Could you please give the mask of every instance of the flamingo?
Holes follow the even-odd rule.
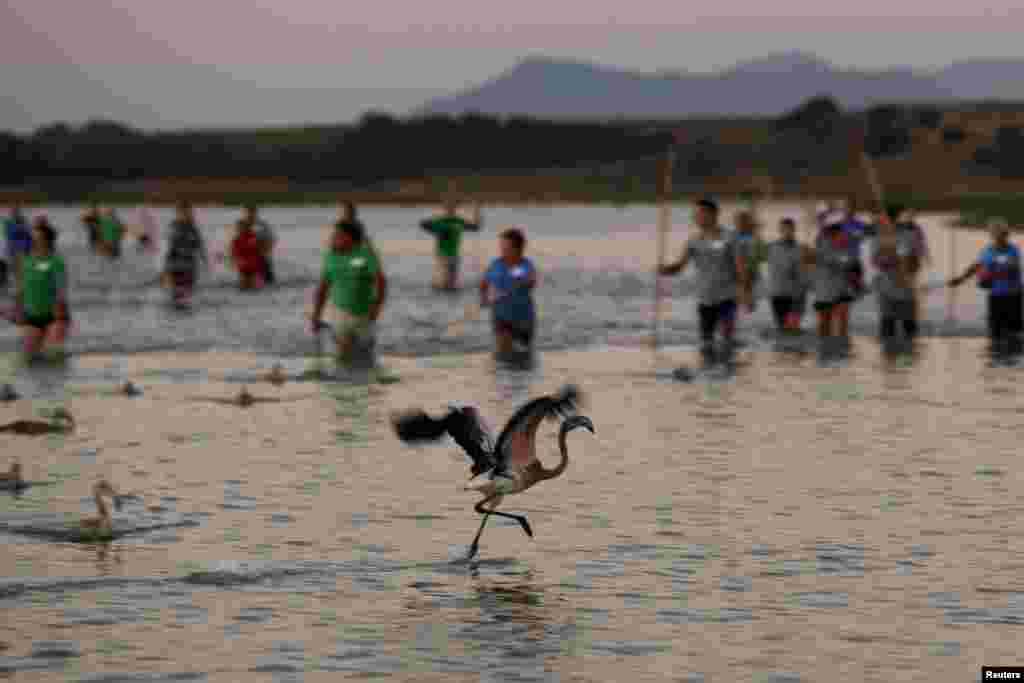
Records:
[[[530,538],[534,536],[526,516],[495,511],[505,496],[521,493],[540,482],[558,477],[566,470],[569,461],[566,440],[568,433],[577,428],[584,428],[594,434],[594,425],[588,417],[576,414],[575,410],[581,399],[579,389],[569,384],[556,394],[533,399],[518,409],[495,441],[480,414],[474,406],[453,406],[445,417],[436,419],[419,410],[394,416],[393,425],[400,440],[409,443],[438,440],[447,434],[453,438],[472,460],[471,480],[462,490],[479,492],[483,497],[474,507],[474,511],[484,516],[465,560],[471,560],[478,552],[480,538],[490,515],[496,515],[516,520]],[[545,469],[537,457],[535,440],[537,428],[544,418],[553,419],[564,418],[557,438],[561,459],[555,468]]]
[[[109,482],[100,479],[93,487],[94,498],[99,514],[95,517],[84,518],[79,521],[80,530],[87,533],[111,535],[112,531],[112,522],[110,512],[103,499],[109,496],[113,501],[116,510],[121,510],[121,498]]]
[[[19,461],[15,461],[11,466],[9,471],[0,473],[0,488],[7,489],[18,489],[25,485],[22,475],[22,467]]]
[[[48,434],[65,434],[75,431],[75,422],[73,416],[63,408],[59,408],[52,413],[53,422],[44,422],[36,420],[20,420],[0,426],[0,432],[31,436],[38,436]]]

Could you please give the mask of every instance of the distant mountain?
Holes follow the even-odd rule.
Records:
[[[696,116],[777,116],[798,106],[810,97],[825,94],[832,96],[845,108],[859,110],[880,102],[944,102],[987,99],[1020,99],[1024,89],[1021,85],[1024,61],[971,61],[954,64],[938,72],[919,72],[905,67],[873,72],[840,69],[810,54],[793,52],[742,63],[726,71],[713,74],[674,73],[640,74],[579,62],[532,57],[478,87],[454,95],[429,101],[414,114],[460,114],[471,112],[494,115],[524,115],[555,118],[674,118]]]

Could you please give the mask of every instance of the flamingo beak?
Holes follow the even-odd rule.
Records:
[[[567,431],[579,428],[584,428],[596,435],[595,429],[593,423],[589,417],[580,415],[576,415],[566,419],[565,427]]]

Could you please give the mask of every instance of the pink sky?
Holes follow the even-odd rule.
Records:
[[[844,3],[842,11],[825,11],[823,2],[780,0],[759,6],[747,0],[690,0],[672,3],[661,0],[636,0],[626,3],[603,0],[517,0],[500,4],[450,0],[417,3],[406,0],[378,0],[356,3],[321,0],[260,1],[238,0],[13,0],[0,9],[0,59],[4,63],[165,63],[181,61],[206,64],[287,63],[345,64],[427,49],[461,49],[586,50],[585,59],[615,34],[674,35],[683,47],[690,34],[753,32],[863,33],[866,41],[874,34],[907,33],[909,41],[923,32],[1017,33],[1024,29],[1024,11],[1012,0],[1003,0],[981,7],[959,0],[896,2],[877,0]],[[751,7],[770,8],[771,16],[751,16]]]

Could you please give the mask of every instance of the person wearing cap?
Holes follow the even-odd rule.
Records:
[[[806,295],[808,284],[808,279],[805,267],[807,258],[807,249],[796,240],[796,224],[793,218],[783,217],[779,223],[780,239],[769,244],[767,250],[767,259],[770,275],[769,291],[774,319],[779,332],[791,334],[799,331],[801,319],[806,306]]]
[[[681,273],[692,260],[697,269],[697,297],[701,339],[701,352],[705,365],[711,365],[721,360],[730,361],[734,348],[733,340],[738,303],[751,309],[751,295],[746,264],[736,245],[719,222],[719,210],[716,202],[707,198],[698,201],[695,214],[700,233],[688,239],[678,260],[668,264],[659,264],[658,273],[666,277]],[[716,330],[720,331],[725,346],[720,353],[715,351],[714,338]]]
[[[376,253],[367,239],[362,223],[357,220],[355,205],[347,205],[346,211],[347,219],[339,220],[335,225],[330,248],[324,255],[320,281],[315,294],[314,308],[311,317],[313,334],[318,333],[325,304],[330,303],[329,313],[335,329],[338,357],[343,365],[350,366],[355,360],[357,349],[372,349],[375,337],[375,327],[387,295],[387,281]]]
[[[1005,220],[995,220],[989,225],[992,242],[981,251],[977,260],[962,274],[949,280],[949,286],[956,287],[977,274],[979,287],[988,290],[987,312],[991,351],[996,354],[1020,354],[1022,350],[1021,335],[1024,330],[1023,318],[1021,257],[1018,247],[1009,241],[1010,229]]]

